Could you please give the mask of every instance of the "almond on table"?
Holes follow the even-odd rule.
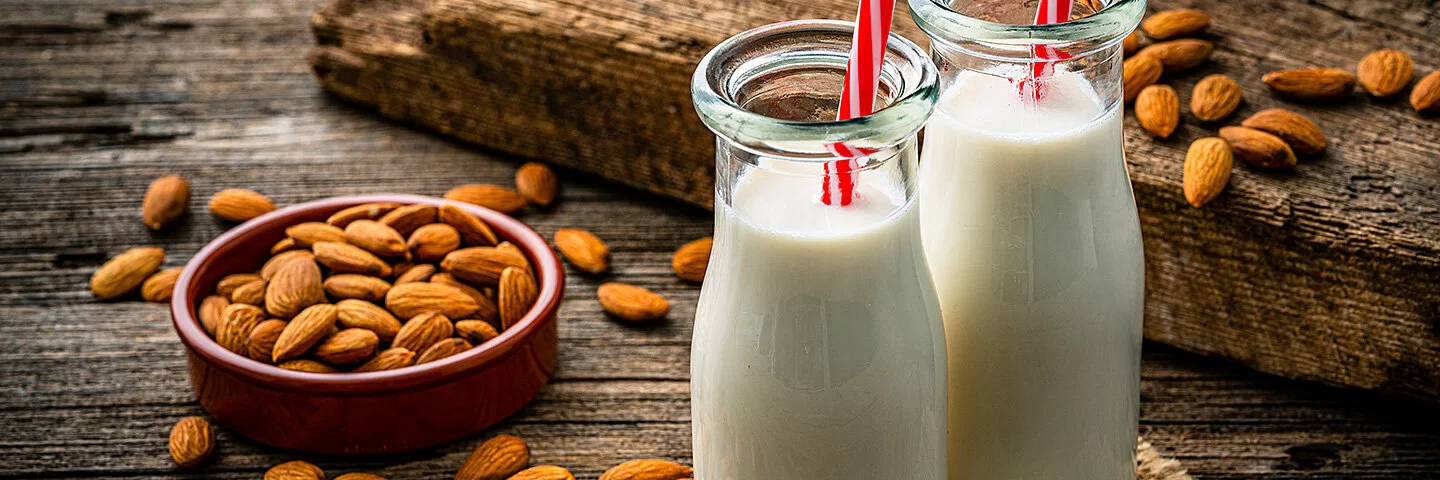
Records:
[[[705,237],[690,242],[677,249],[672,258],[672,268],[678,277],[684,280],[695,283],[701,283],[705,277],[713,244],[713,237]]]
[[[1383,49],[1371,53],[1361,60],[1357,67],[1357,79],[1361,86],[1372,95],[1376,97],[1389,97],[1399,93],[1409,84],[1413,76],[1413,61],[1408,54],[1394,49]]]
[[[488,480],[505,479],[526,468],[530,460],[530,454],[526,443],[520,438],[510,435],[499,435],[484,442],[471,453],[462,464],[455,476],[455,480]]]
[[[558,182],[552,170],[545,164],[534,162],[524,164],[517,171],[515,180],[517,189],[522,196],[530,203],[544,207],[550,205],[556,198],[558,187]]]
[[[607,245],[592,233],[581,229],[558,229],[554,235],[554,243],[557,249],[572,265],[585,272],[592,274],[599,274],[608,270],[610,265],[610,252]]]
[[[1293,167],[1297,162],[1296,157],[1289,145],[1284,142],[1281,138],[1263,131],[1247,127],[1232,127],[1222,127],[1219,132],[1220,136],[1228,142],[1235,157],[1255,167],[1274,169]]]
[[[1227,117],[1237,109],[1242,99],[1242,92],[1239,84],[1229,77],[1222,74],[1213,74],[1204,78],[1197,83],[1192,91],[1191,98],[1191,112],[1198,119],[1204,121],[1216,121]]]
[[[489,184],[469,184],[454,187],[444,195],[445,199],[468,203],[488,208],[506,214],[510,214],[524,207],[527,200],[518,192],[501,186]]]
[[[669,310],[669,303],[661,296],[641,287],[615,282],[610,282],[601,285],[597,291],[599,301],[606,312],[617,318],[632,322],[645,322],[657,319],[666,315]]]
[[[142,202],[142,220],[151,230],[159,230],[177,220],[187,210],[190,197],[190,188],[188,182],[177,175],[167,175],[154,180],[149,187]]]
[[[1277,136],[1289,144],[1296,153],[1307,154],[1318,154],[1327,146],[1327,140],[1317,125],[1304,116],[1288,110],[1277,108],[1273,108],[1260,111],[1243,121],[1242,126],[1261,130]]]
[[[1222,138],[1209,137],[1196,140],[1190,146],[1186,156],[1183,168],[1183,190],[1186,201],[1197,209],[1217,197],[1227,184],[1230,178],[1233,161],[1233,156],[1229,144]]]
[[[192,416],[180,420],[172,428],[169,439],[169,452],[176,464],[185,468],[192,468],[203,462],[213,453],[216,443],[212,427],[207,421],[200,417]]]
[[[1346,96],[1353,90],[1357,80],[1355,76],[1346,71],[1333,68],[1304,68],[1300,69],[1284,70],[1266,73],[1261,80],[1282,96],[1303,100],[1317,100],[1332,99]]]
[[[1143,89],[1135,101],[1134,110],[1137,119],[1143,128],[1153,136],[1163,138],[1169,137],[1177,128],[1179,121],[1179,97],[1173,88],[1167,85],[1152,85]]]
[[[131,249],[112,258],[99,268],[90,278],[90,288],[95,297],[100,300],[109,300],[121,297],[134,291],[148,278],[160,268],[164,261],[165,253],[163,249],[156,247],[140,247]]]

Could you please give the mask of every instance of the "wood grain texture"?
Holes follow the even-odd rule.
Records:
[[[1188,96],[1195,82],[1209,73],[1226,72],[1242,84],[1245,102],[1227,122],[1201,123],[1188,116],[1171,140],[1151,141],[1132,119],[1127,119],[1127,161],[1141,211],[1147,258],[1147,337],[1193,351],[1234,359],[1265,372],[1440,402],[1440,196],[1440,119],[1418,115],[1400,101],[1372,100],[1359,92],[1339,102],[1299,104],[1277,99],[1259,79],[1267,71],[1308,66],[1352,68],[1369,51],[1387,46],[1411,53],[1421,75],[1440,67],[1440,10],[1425,1],[1392,2],[1267,0],[1262,2],[1164,1],[1153,2],[1152,10],[1186,7],[1200,8],[1216,17],[1206,37],[1219,45],[1210,64],[1161,79]],[[331,0],[312,19],[318,45],[310,58],[323,87],[399,120],[502,151],[542,159],[703,206],[711,202],[713,139],[690,108],[689,81],[697,60],[714,44],[745,29],[783,18],[848,18],[854,7],[845,0],[734,1],[725,3],[462,0],[370,2]],[[1238,166],[1226,192],[1202,210],[1188,207],[1181,192],[1182,162],[1188,143],[1264,108],[1294,108],[1315,119],[1331,140],[1330,148],[1290,171],[1271,172]],[[899,15],[896,29],[910,39],[926,39],[906,16]]]
[[[396,192],[439,195],[457,183],[508,183],[520,162],[376,119],[368,113],[330,100],[315,84],[306,62],[312,0],[0,1],[0,2],[0,124],[0,326],[0,479],[123,478],[128,479],[257,478],[269,467],[301,456],[256,444],[220,428],[215,460],[197,472],[179,471],[168,458],[165,439],[175,420],[202,413],[185,378],[185,355],[163,306],[136,302],[94,303],[86,288],[89,275],[105,259],[136,245],[157,244],[168,250],[167,267],[180,266],[228,225],[193,207],[172,229],[153,233],[139,221],[140,198],[152,178],[175,172],[191,181],[195,203],[228,186],[254,188],[284,205],[339,194]],[[698,290],[671,275],[668,254],[687,241],[711,234],[710,213],[594,180],[564,168],[561,199],[553,209],[527,209],[520,216],[548,238],[557,228],[584,228],[605,239],[613,252],[614,272],[595,278],[570,270],[567,300],[560,313],[560,358],[555,380],[518,415],[478,436],[407,454],[356,458],[303,456],[331,474],[368,470],[392,479],[450,478],[471,449],[496,433],[512,433],[528,439],[536,462],[564,465],[588,480],[621,461],[643,456],[689,460],[688,338]],[[1182,460],[1199,479],[1411,479],[1440,477],[1440,421],[1433,408],[1263,375],[1150,342],[1145,347],[1140,428],[1161,450]],[[613,280],[641,285],[668,297],[674,308],[668,319],[641,329],[606,320],[593,294],[599,283]],[[1433,26],[1368,2],[1316,2],[1353,17],[1379,18],[1420,32]]]

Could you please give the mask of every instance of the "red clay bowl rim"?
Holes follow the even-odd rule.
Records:
[[[186,347],[204,362],[260,385],[299,393],[369,395],[389,393],[442,383],[464,374],[477,372],[487,365],[497,361],[537,333],[545,321],[554,317],[563,295],[563,268],[546,240],[528,226],[513,218],[488,208],[426,196],[399,194],[376,194],[333,197],[297,204],[268,213],[232,228],[203,247],[187,264],[177,282],[171,304],[172,324]],[[232,242],[247,241],[268,231],[296,223],[297,218],[318,210],[337,211],[345,207],[376,202],[441,205],[449,202],[478,216],[500,235],[518,246],[532,258],[540,278],[540,293],[536,303],[519,322],[496,337],[469,351],[427,364],[394,370],[357,373],[319,373],[292,371],[256,361],[223,348],[206,334],[194,315],[195,303],[190,292],[203,286],[194,285],[202,269],[211,268],[218,259],[216,252]]]

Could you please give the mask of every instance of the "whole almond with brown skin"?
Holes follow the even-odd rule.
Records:
[[[233,303],[241,303],[259,306],[263,306],[265,293],[267,289],[268,282],[264,280],[258,280],[246,284],[239,287],[232,292],[230,301]]]
[[[403,257],[407,251],[406,241],[397,230],[388,225],[373,220],[362,219],[351,222],[344,230],[344,238],[346,242],[382,257]]]
[[[216,334],[217,328],[223,315],[224,309],[230,305],[228,298],[218,295],[211,295],[204,298],[197,309],[197,319],[200,323],[203,329],[213,338]]]
[[[342,328],[362,328],[375,332],[382,343],[390,343],[401,328],[401,322],[388,311],[381,307],[370,302],[356,299],[340,300],[336,305],[338,310],[337,317],[337,324]]]
[[[1288,168],[1294,166],[1297,162],[1294,152],[1281,138],[1263,131],[1247,127],[1238,127],[1222,127],[1219,131],[1220,136],[1228,142],[1235,157],[1253,166],[1270,169]]]
[[[272,363],[273,347],[288,324],[285,320],[275,319],[270,319],[261,322],[252,330],[247,341],[247,353],[249,358],[266,363]]]
[[[231,304],[224,309],[215,337],[216,342],[225,349],[243,356],[248,355],[247,342],[252,331],[265,317],[265,312],[258,307],[246,304]]]
[[[689,282],[701,283],[705,276],[714,240],[710,237],[705,237],[690,242],[680,247],[672,256],[672,268],[678,277]]]
[[[610,262],[610,251],[604,242],[590,232],[579,229],[558,229],[554,235],[554,243],[557,249],[572,265],[585,272],[592,274],[599,274],[608,270]]]
[[[356,220],[375,220],[403,205],[396,203],[369,203],[346,208],[330,216],[325,222],[343,229]]]
[[[438,210],[439,221],[452,226],[460,233],[463,243],[470,246],[495,246],[499,241],[495,233],[478,217],[451,203],[445,203]]]
[[[1125,60],[1123,66],[1123,96],[1126,103],[1133,101],[1143,89],[1155,83],[1161,76],[1163,72],[1163,65],[1160,60],[1152,56],[1137,56]]]
[[[499,335],[499,333],[492,325],[485,321],[479,320],[462,320],[454,323],[454,332],[457,337],[465,339],[473,345],[479,345]]]
[[[498,299],[499,315],[502,327],[507,329],[519,322],[534,305],[539,293],[538,288],[533,278],[526,272],[517,267],[507,267],[502,274],[498,289]]]
[[[309,307],[294,317],[284,329],[273,347],[272,360],[277,363],[301,356],[328,335],[338,319],[338,309],[335,305],[327,304],[317,304]]]
[[[1371,95],[1382,98],[1394,95],[1402,91],[1410,82],[1413,76],[1413,61],[1408,54],[1394,49],[1383,49],[1371,53],[1361,60],[1357,67],[1357,78],[1360,85],[1368,91]]]
[[[533,467],[523,470],[508,478],[507,480],[573,480],[576,478],[567,469],[557,466],[547,465]]]
[[[263,480],[325,480],[325,476],[322,470],[317,466],[307,462],[297,460],[280,464],[273,467],[266,472]]]
[[[248,273],[239,273],[237,274],[230,274],[223,277],[216,283],[216,294],[224,296],[228,298],[233,295],[233,292],[241,286],[256,281],[264,280],[265,278],[258,274]]]
[[[300,248],[296,243],[294,239],[289,237],[286,237],[276,242],[271,248],[270,251],[271,256],[279,253]]]
[[[467,340],[460,338],[447,338],[433,344],[420,354],[414,364],[423,364],[442,359],[468,350],[473,347]]]
[[[435,343],[453,335],[453,323],[449,318],[441,314],[433,312],[428,312],[417,315],[405,322],[395,337],[391,347],[404,348],[413,352],[423,352]]]
[[[372,358],[353,370],[353,372],[362,372],[379,371],[397,369],[407,367],[413,365],[415,360],[415,354],[404,348],[390,348],[377,354]]]
[[[169,452],[176,464],[184,468],[192,468],[204,462],[213,452],[216,444],[214,434],[210,424],[202,418],[197,416],[190,416],[182,419],[173,426],[169,439]]]
[[[1287,97],[1304,100],[1320,100],[1344,97],[1352,91],[1357,81],[1355,76],[1346,71],[1333,68],[1305,68],[1271,72],[1264,75],[1261,80],[1276,92]]]
[[[452,226],[442,223],[435,223],[420,227],[411,234],[406,244],[417,262],[436,262],[443,259],[445,255],[459,248],[461,244],[461,238],[458,231]]]
[[[288,227],[285,231],[287,236],[295,241],[298,246],[308,248],[315,243],[323,241],[338,242],[345,242],[346,238],[343,230],[338,227],[322,222],[305,222]]]
[[[1158,40],[1165,40],[1173,38],[1193,36],[1202,32],[1210,25],[1211,17],[1200,10],[1188,9],[1179,9],[1158,12],[1151,15],[1141,23],[1141,27],[1149,37]]]
[[[325,266],[335,273],[357,273],[380,277],[388,277],[391,273],[391,266],[383,260],[368,251],[347,243],[335,242],[318,242],[312,246],[316,261]]]
[[[498,306],[495,301],[476,288],[462,282],[449,273],[436,273],[430,277],[429,282],[451,286],[460,290],[476,302],[477,308],[474,317],[496,325],[500,324]]]
[[[407,236],[421,226],[436,222],[437,214],[435,207],[422,204],[414,204],[398,208],[382,216],[378,221],[393,228],[403,237]]]
[[[1222,138],[1211,137],[1195,140],[1188,149],[1183,168],[1183,192],[1188,203],[1197,208],[1214,199],[1225,188],[1231,175],[1233,156],[1228,143]]]
[[[1140,47],[1140,40],[1139,29],[1135,30],[1132,30],[1123,40],[1122,46],[1124,55],[1129,56],[1138,51]]]
[[[416,264],[407,269],[402,273],[396,276],[395,284],[419,282],[427,282],[434,275],[437,270],[435,266],[428,264]]]
[[[112,300],[133,292],[149,277],[157,271],[164,262],[165,254],[164,250],[158,247],[138,247],[126,251],[112,258],[95,271],[90,280],[90,288],[95,297],[100,300]]]
[[[390,283],[378,278],[366,275],[354,274],[335,274],[323,280],[323,287],[327,295],[332,299],[357,299],[373,302],[382,300],[391,287]]]
[[[501,272],[507,267],[515,266],[523,268],[527,266],[528,262],[522,254],[509,250],[502,250],[495,247],[472,247],[456,250],[447,255],[440,264],[441,270],[473,285],[488,286],[496,285],[499,281]]]
[[[1178,126],[1179,118],[1179,101],[1178,96],[1174,89],[1167,85],[1151,85],[1143,90],[1135,101],[1134,110],[1136,117],[1143,128],[1153,136],[1163,138],[1170,136]]]
[[[215,215],[225,220],[238,223],[246,221],[277,209],[272,201],[267,197],[255,191],[244,189],[226,189],[218,192],[211,197],[208,205],[211,212]]]
[[[397,284],[386,294],[386,308],[401,318],[409,318],[427,312],[437,312],[451,318],[467,318],[474,314],[478,307],[473,299],[460,290],[450,286],[426,282]]]
[[[549,206],[556,197],[558,189],[558,182],[556,176],[550,168],[542,163],[531,162],[523,165],[516,171],[516,182],[517,190],[530,203],[541,206]]]
[[[1173,72],[1186,70],[1196,67],[1208,60],[1214,48],[1214,43],[1205,40],[1193,39],[1177,39],[1152,44],[1144,48],[1137,53],[1136,57],[1150,56],[1158,59],[1163,66],[1164,72]]]
[[[1198,119],[1204,121],[1215,121],[1225,118],[1235,111],[1242,99],[1242,92],[1239,84],[1229,77],[1222,74],[1212,74],[1199,81],[1192,91],[1191,101],[1190,105],[1192,114]]]
[[[265,289],[265,310],[275,317],[290,318],[311,306],[325,302],[325,292],[323,287],[321,271],[312,256],[306,255],[295,255],[275,266],[269,282]],[[293,252],[286,252],[281,255],[288,255]]]
[[[524,207],[526,200],[521,194],[513,190],[496,185],[488,184],[469,184],[455,187],[444,195],[444,199],[474,204],[506,214],[510,214]]]
[[[1318,154],[1327,146],[1327,141],[1319,127],[1307,118],[1297,113],[1285,109],[1273,108],[1258,112],[1242,122],[1243,126],[1265,131],[1281,138],[1297,153],[1304,154]]]
[[[661,296],[641,287],[615,282],[610,282],[601,285],[597,291],[599,301],[604,311],[617,318],[632,322],[645,322],[657,319],[666,315],[669,310],[669,303]]]
[[[379,337],[370,330],[358,328],[343,329],[324,338],[315,346],[311,354],[316,360],[332,365],[352,365],[361,363],[371,358],[374,354],[379,344]]]
[[[495,246],[497,250],[511,253],[514,258],[518,258],[522,264],[519,267],[533,275],[533,270],[530,265],[528,259],[522,250],[514,244],[508,241],[502,241]]]
[[[176,175],[167,175],[154,180],[149,187],[142,202],[142,221],[153,230],[158,230],[178,219],[187,210],[190,196],[190,190],[188,182]]]
[[[306,259],[314,263],[314,256],[311,251],[302,249],[296,249],[282,252],[273,256],[265,262],[259,274],[260,277],[267,280],[271,280],[276,272],[286,263],[292,260],[301,259]]]
[[[1412,107],[1418,112],[1427,112],[1440,110],[1440,69],[1427,75],[1417,82],[1411,93],[1409,100]]]
[[[335,373],[339,371],[335,368],[317,361],[306,359],[295,359],[279,364],[277,367],[288,370],[315,373]]]
[[[625,462],[610,469],[601,476],[599,480],[676,480],[693,478],[693,469],[677,463],[658,459],[644,459]]]
[[[530,459],[528,447],[522,439],[509,435],[499,435],[488,440],[475,449],[466,459],[455,476],[455,480],[505,480],[526,467]]]
[[[166,302],[170,300],[177,281],[180,275],[184,271],[182,267],[178,267],[160,271],[146,278],[141,287],[141,295],[144,300],[150,302]]]

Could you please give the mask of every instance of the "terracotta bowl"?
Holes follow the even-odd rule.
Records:
[[[495,338],[459,355],[405,369],[360,373],[326,374],[291,371],[258,362],[226,350],[207,335],[193,314],[200,300],[213,292],[214,284],[226,274],[256,271],[267,256],[271,245],[284,237],[284,227],[306,221],[321,221],[342,208],[373,202],[442,205],[443,199],[409,195],[368,195],[331,198],[287,207],[238,225],[204,247],[187,265],[177,283],[171,307],[174,327],[188,350],[189,376],[198,399],[214,420],[233,431],[263,443],[292,450],[331,454],[364,454],[407,451],[457,439],[497,423],[521,408],[548,382],[558,359],[556,314],[563,293],[563,267],[545,240],[525,224],[495,211],[467,204],[461,205],[489,224],[498,236],[519,246],[527,254],[539,277],[540,299],[522,320]]]

